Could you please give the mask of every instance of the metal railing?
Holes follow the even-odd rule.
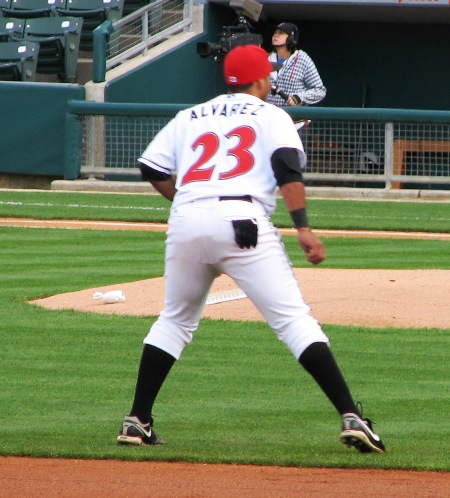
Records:
[[[374,186],[388,190],[412,185],[425,184],[430,188],[450,187],[450,111],[419,111],[411,110],[323,108],[285,108],[295,121],[305,119],[312,120],[306,128],[305,147],[308,157],[308,164],[304,179],[317,185],[346,186]],[[74,101],[69,103],[67,118],[66,153],[66,179],[76,179],[79,175],[112,176],[140,176],[137,159],[155,135],[178,111],[187,107],[186,105],[148,104],[114,104]]]
[[[138,55],[146,55],[148,49],[175,34],[185,31],[193,24],[193,0],[157,0],[118,20],[113,23],[106,21],[94,31],[94,82],[104,81],[105,72]]]

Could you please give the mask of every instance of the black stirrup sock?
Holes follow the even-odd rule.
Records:
[[[162,350],[154,346],[148,345],[144,345],[137,380],[133,405],[129,416],[136,416],[143,424],[153,421],[151,415],[154,402],[162,385],[175,361],[174,357]]]
[[[347,413],[355,413],[361,416],[355,405],[348,387],[327,343],[321,342],[317,342],[310,345],[300,356],[299,362],[318,384],[340,414]]]

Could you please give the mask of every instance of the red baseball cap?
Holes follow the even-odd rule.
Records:
[[[224,63],[224,68],[225,82],[229,85],[245,85],[253,82],[266,76],[271,72],[279,69],[281,65],[269,62],[267,52],[262,48],[256,45],[249,44],[235,47],[225,56]]]

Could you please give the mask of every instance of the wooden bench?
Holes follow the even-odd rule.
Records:
[[[408,152],[427,152],[450,153],[450,141],[432,140],[409,140],[400,139],[394,140],[393,155],[393,175],[405,175],[405,154]],[[399,182],[392,182],[392,187],[397,189],[402,188],[403,184]]]

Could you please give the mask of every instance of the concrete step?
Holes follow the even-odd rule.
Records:
[[[450,191],[403,189],[388,190],[380,189],[344,188],[334,187],[320,187],[306,186],[306,193],[308,198],[351,199],[382,200],[423,200],[445,202],[450,202]],[[88,179],[84,180],[55,180],[51,182],[51,190],[64,191],[125,193],[157,194],[156,190],[147,182],[139,182],[107,181],[99,179]]]

